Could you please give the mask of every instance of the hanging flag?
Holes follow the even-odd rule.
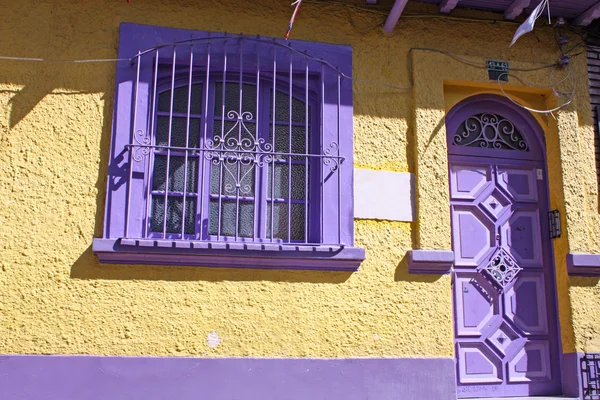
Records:
[[[549,0],[542,0],[538,6],[534,9],[529,17],[520,25],[515,34],[510,45],[511,46],[522,36],[527,33],[532,31],[534,27],[536,21],[542,13],[545,6],[548,10],[548,15],[550,19]]]
[[[302,2],[302,0],[296,0],[295,2],[290,5],[294,6],[296,6],[293,13],[289,23],[287,31],[285,36],[285,40],[288,40],[291,30],[297,14],[299,8]]]

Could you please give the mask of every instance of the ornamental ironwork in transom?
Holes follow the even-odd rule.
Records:
[[[487,113],[473,115],[460,125],[453,138],[453,144],[459,146],[474,147],[494,149],[525,151],[529,151],[529,146],[523,135],[515,127],[513,123],[505,118],[499,115]]]

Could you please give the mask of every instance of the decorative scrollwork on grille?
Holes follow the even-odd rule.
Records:
[[[469,117],[458,129],[453,138],[453,144],[461,146],[523,151],[529,151],[529,146],[522,134],[517,130],[512,122],[496,114],[483,113]]]
[[[132,157],[135,162],[141,162],[150,152],[152,148],[148,147],[151,143],[151,139],[149,135],[141,130],[135,132],[134,138],[134,142],[139,146],[134,146],[133,149]]]
[[[221,166],[234,183],[226,183],[223,188],[226,193],[235,194],[238,189],[241,194],[250,194],[253,186],[245,182],[250,175],[254,174],[256,167],[261,168],[271,163],[276,159],[280,160],[289,157],[307,157],[314,156],[309,154],[279,153],[274,151],[273,145],[263,138],[259,138],[248,129],[245,122],[253,120],[254,116],[251,112],[238,113],[237,111],[232,110],[227,112],[227,118],[235,120],[235,124],[222,134],[215,135],[213,139],[207,139],[204,149],[204,157],[216,166]],[[339,154],[339,144],[332,141],[324,150],[320,157],[324,165],[328,166],[332,172],[337,171],[342,158]],[[243,168],[245,166],[250,168]]]
[[[244,121],[248,121],[253,119],[252,113],[248,112],[239,113],[231,109],[227,114],[228,118],[235,119],[235,124],[222,135],[215,135],[213,139],[207,140],[204,156],[214,165],[222,165],[235,184],[228,183],[223,186],[226,193],[235,193],[237,189],[242,194],[250,194],[253,186],[244,182],[249,175],[254,173],[256,166],[261,167],[273,161],[273,146],[262,138],[258,138],[249,130]],[[251,168],[241,168],[247,165]]]
[[[488,265],[487,265],[479,270],[493,280],[493,282],[500,286],[501,289],[505,289],[516,277],[522,269],[517,263],[511,255],[501,248],[494,255]]]
[[[330,167],[330,172],[334,172],[338,170],[340,160],[333,155],[337,153],[339,156],[339,146],[337,142],[332,142],[329,146],[324,149],[323,156],[323,164]]]

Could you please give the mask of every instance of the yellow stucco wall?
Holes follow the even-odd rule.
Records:
[[[472,82],[489,91],[485,71],[469,67],[438,53],[415,50],[409,58],[409,47],[432,47],[482,61],[488,58],[508,59],[516,65],[530,66],[555,62],[556,51],[552,32],[543,29],[507,49],[515,25],[432,18],[402,18],[393,35],[383,35],[380,25],[386,14],[308,2],[303,5],[291,36],[297,39],[353,45],[355,77],[398,86],[409,86],[408,61],[413,61],[415,90],[403,92],[363,82],[354,82],[355,167],[417,172],[419,219],[415,224],[360,220],[355,223],[356,245],[367,248],[367,259],[355,274],[300,271],[271,271],[145,266],[100,266],[91,252],[91,238],[101,236],[114,90],[115,64],[62,64],[0,61],[0,353],[105,354],[109,355],[304,356],[327,357],[374,356],[453,356],[450,277],[408,275],[404,255],[409,248],[451,249],[444,130],[445,97],[464,95],[450,89],[457,82]],[[289,2],[275,0],[252,2],[226,0],[188,1],[54,1],[26,0],[1,4],[0,55],[67,59],[116,57],[120,21],[204,30],[282,37],[290,17]],[[567,223],[564,236],[555,245],[564,350],[600,351],[600,292],[597,279],[568,278],[563,257],[568,251],[600,252],[600,227],[589,101],[583,83],[572,105],[547,123],[552,206],[560,208]],[[525,75],[534,83],[547,85],[547,73],[539,72]],[[573,61],[581,82],[586,82],[584,58]],[[217,334],[221,342],[211,348],[207,339]],[[517,96],[523,89],[516,84],[512,89]]]

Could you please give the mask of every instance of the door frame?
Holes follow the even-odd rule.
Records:
[[[546,147],[544,130],[534,116],[524,109],[517,106],[509,100],[502,96],[494,94],[478,94],[466,98],[454,105],[445,118],[447,147],[449,191],[451,187],[451,168],[454,160],[467,159],[475,163],[482,158],[493,163],[510,161],[514,165],[525,165],[537,168],[541,168],[543,176],[542,192],[538,201],[540,212],[540,223],[541,235],[545,235],[548,227],[547,212],[551,210]],[[470,116],[481,113],[493,113],[500,108],[502,116],[506,118],[521,129],[521,133],[530,146],[528,152],[520,151],[469,147],[454,145],[453,141],[458,125],[464,122]],[[549,351],[556,350],[555,364],[558,370],[553,372],[552,380],[558,380],[560,391],[557,395],[562,394],[562,341],[558,303],[558,295],[554,246],[551,239],[545,238],[546,249],[542,248],[542,257],[548,258],[549,267],[544,271],[545,289],[547,293],[547,307],[552,309],[547,312],[549,319],[548,336],[554,336],[555,345]],[[454,293],[454,270],[452,276],[452,298],[453,338],[455,353],[457,392],[459,385],[458,355],[456,344],[456,299]],[[451,232],[454,223],[452,213],[450,212]],[[454,234],[452,234],[452,248],[454,251]],[[448,203],[451,207],[451,196]]]

